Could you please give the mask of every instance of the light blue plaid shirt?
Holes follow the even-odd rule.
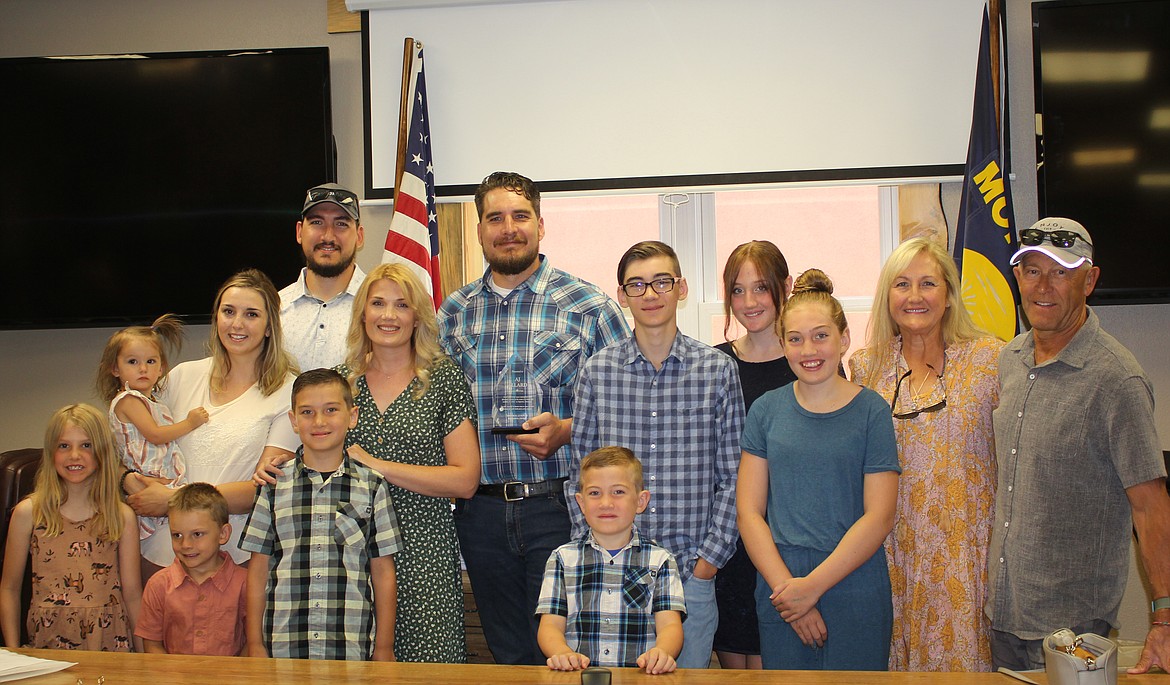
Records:
[[[577,383],[570,474],[566,489],[569,500],[578,489],[580,460],[601,446],[614,445],[628,447],[642,461],[646,488],[651,492],[650,505],[636,519],[640,533],[674,554],[684,580],[691,576],[698,556],[721,568],[734,553],[737,536],[735,495],[744,413],[741,385],[735,362],[721,351],[678,333],[660,371],[644,358],[633,336],[605,349],[587,362]],[[586,528],[579,506],[570,505],[574,538],[583,534]]]
[[[686,611],[682,582],[674,559],[665,549],[640,537],[635,527],[628,544],[614,554],[598,545],[591,532],[556,549],[547,562],[536,613],[566,616],[566,641],[570,648],[589,657],[592,665],[607,667],[636,667],[637,657],[654,645],[657,637],[654,615],[661,611],[678,611],[684,618]]]
[[[596,286],[556,269],[541,255],[540,267],[503,299],[491,288],[490,270],[480,279],[449,295],[437,313],[442,347],[465,373],[475,397],[482,459],[481,483],[538,482],[567,476],[568,449],[563,448],[546,460],[538,460],[504,437],[492,434],[493,389],[500,373],[514,353],[524,360],[542,391],[542,409],[560,418],[573,417],[573,389],[581,364],[594,353],[609,344],[629,336],[629,329],[618,305]]]

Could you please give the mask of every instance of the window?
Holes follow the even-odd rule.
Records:
[[[753,239],[773,241],[785,255],[794,277],[809,267],[821,268],[834,282],[835,294],[845,307],[852,335],[851,351],[864,345],[873,291],[882,261],[896,241],[896,186],[844,185],[836,186],[807,186],[683,193],[604,195],[541,198],[546,232],[540,248],[554,266],[597,285],[613,297],[617,288],[616,266],[625,249],[641,240],[660,239],[676,248],[691,293],[679,310],[679,327],[685,333],[712,345],[724,341],[722,270],[728,256],[735,246]],[[733,339],[740,334],[733,319],[727,335]],[[475,212],[464,213],[474,223]]]

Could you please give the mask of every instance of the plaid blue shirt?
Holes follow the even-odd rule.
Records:
[[[734,553],[737,536],[735,494],[744,411],[740,381],[734,360],[714,348],[678,333],[660,371],[642,355],[634,336],[606,348],[587,362],[577,383],[570,472],[566,492],[570,499],[577,492],[580,460],[601,446],[616,445],[630,448],[642,461],[646,488],[651,492],[650,505],[636,519],[641,532],[674,554],[684,579],[690,578],[698,556],[721,568]],[[578,506],[571,506],[574,538],[584,533],[585,523]]]
[[[503,368],[514,353],[524,359],[541,389],[542,409],[560,418],[574,417],[573,390],[581,364],[594,353],[609,344],[629,336],[629,329],[618,305],[595,286],[556,269],[541,255],[539,268],[504,299],[492,290],[490,269],[478,280],[449,295],[437,313],[442,347],[463,370],[475,397],[479,421],[478,431],[482,455],[481,483],[538,482],[567,476],[568,449],[563,448],[546,460],[539,460],[502,436],[492,434],[493,389]]]
[[[686,616],[682,582],[674,558],[666,550],[651,542],[642,542],[635,528],[628,544],[613,555],[595,542],[591,531],[584,536],[555,550],[547,563],[536,613],[566,616],[566,641],[570,648],[589,657],[591,665],[607,667],[637,667],[636,658],[653,646],[656,638],[654,613],[671,610]]]
[[[291,467],[271,486],[261,488],[239,544],[241,549],[271,556],[264,624],[265,641],[271,657],[341,660],[367,660],[372,656],[374,633],[374,602],[369,559],[395,554],[403,547],[398,524],[390,499],[388,484],[379,474],[346,456],[337,470],[327,477],[304,466],[301,447]]]

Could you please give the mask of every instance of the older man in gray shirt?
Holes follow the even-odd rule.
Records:
[[[1130,527],[1136,528],[1153,596],[1153,620],[1135,673],[1170,664],[1170,509],[1163,459],[1154,425],[1152,387],[1133,355],[1101,328],[1096,314],[1085,304],[1098,279],[1091,238],[1084,226],[1068,218],[1047,218],[1020,232],[1021,248],[1012,259],[1024,310],[1033,330],[1015,338],[1000,355],[1000,403],[993,416],[999,470],[995,521],[989,557],[989,597],[986,611],[991,621],[993,664],[1016,669],[1044,668],[1042,638],[1059,627],[1105,635],[1118,625],[1117,616],[1127,580]]]

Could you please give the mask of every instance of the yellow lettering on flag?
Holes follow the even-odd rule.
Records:
[[[1002,214],[1008,202],[1004,196],[1004,183],[997,162],[993,159],[981,172],[973,176],[973,181],[979,185],[979,191],[983,194],[984,204],[992,204],[992,216],[995,223],[1002,228],[1009,228],[1009,220]]]
[[[1014,302],[1010,286],[1000,271],[981,253],[968,249],[963,249],[961,295],[965,306],[977,326],[991,333],[1002,340],[1009,341],[1014,337],[1016,328],[1016,315]]]

